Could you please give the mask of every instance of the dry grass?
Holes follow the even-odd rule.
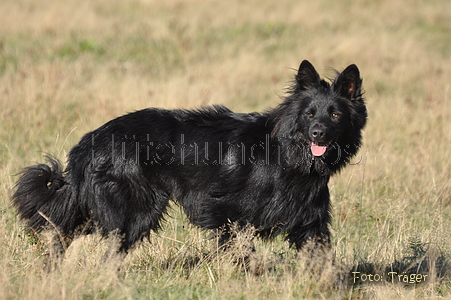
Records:
[[[451,186],[449,176],[451,169],[451,90],[451,5],[450,1],[402,0],[358,1],[189,1],[54,1],[3,1],[0,16],[0,195],[0,299],[292,299],[310,298],[331,299],[437,299],[450,297],[450,254]],[[325,76],[333,74],[329,67],[341,69],[352,63],[357,63],[363,76],[370,118],[365,133],[365,145],[352,165],[331,181],[334,208],[333,239],[337,265],[320,273],[312,273],[304,268],[305,261],[278,239],[270,243],[255,241],[256,250],[248,269],[233,263],[246,249],[238,245],[234,251],[218,255],[207,234],[189,225],[178,208],[174,208],[161,234],[154,235],[127,258],[118,273],[117,264],[105,265],[99,263],[107,243],[95,236],[77,240],[70,248],[61,268],[49,274],[43,270],[42,256],[45,252],[44,241],[25,233],[8,201],[19,168],[42,160],[43,153],[51,153],[62,158],[84,133],[125,112],[152,106],[171,108],[222,103],[237,111],[261,110],[275,105],[302,59],[309,59]],[[429,280],[423,284],[383,283],[353,285],[351,270],[383,275],[392,270],[429,275]]]

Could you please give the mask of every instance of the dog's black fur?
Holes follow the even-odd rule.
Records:
[[[308,239],[326,246],[330,241],[331,205],[327,186],[330,176],[340,170],[361,147],[361,132],[366,123],[367,113],[362,95],[359,69],[351,64],[330,83],[321,79],[309,61],[303,61],[284,101],[274,109],[263,113],[235,113],[222,106],[215,106],[194,110],[145,109],[122,116],[85,135],[69,154],[65,171],[55,158],[49,158],[49,165],[44,164],[28,167],[22,172],[12,199],[20,215],[33,230],[56,229],[59,241],[67,247],[75,235],[91,233],[95,229],[105,236],[114,232],[122,237],[118,251],[125,254],[138,241],[159,227],[170,200],[175,200],[181,205],[192,223],[206,229],[214,229],[219,232],[221,245],[231,238],[230,226],[233,222],[240,226],[253,225],[260,236],[268,239],[284,232],[289,243],[300,250]]]

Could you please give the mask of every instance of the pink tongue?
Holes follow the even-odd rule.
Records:
[[[311,150],[313,155],[316,156],[321,156],[326,152],[327,148],[327,146],[322,146],[315,144],[317,143],[312,142],[311,145]]]

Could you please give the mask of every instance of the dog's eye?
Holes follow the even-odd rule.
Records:
[[[336,113],[332,113],[331,117],[332,115],[332,118],[338,118],[339,116],[340,115]]]
[[[309,117],[313,117],[314,116],[313,113],[309,112],[307,112],[307,116]]]

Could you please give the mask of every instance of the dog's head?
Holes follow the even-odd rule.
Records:
[[[299,102],[298,118],[297,123],[302,134],[310,143],[311,152],[315,156],[320,156],[324,155],[331,145],[338,142],[344,135],[353,134],[352,129],[356,114],[352,113],[355,105],[353,102],[362,101],[361,92],[362,79],[361,81],[359,70],[356,65],[350,65],[341,73],[339,73],[331,85],[320,78],[313,66],[307,61],[302,61],[295,79],[296,81],[294,95]]]
[[[349,66],[341,73],[337,73],[336,78],[330,83],[322,79],[310,62],[304,60],[300,65],[293,84],[289,90],[289,95],[276,111],[279,116],[272,135],[282,135],[310,148],[312,156],[326,158],[330,155],[334,157],[341,154],[330,154],[339,148],[351,149],[348,156],[354,155],[360,145],[361,131],[366,123],[367,113],[362,94],[362,81],[358,67],[353,64]]]

